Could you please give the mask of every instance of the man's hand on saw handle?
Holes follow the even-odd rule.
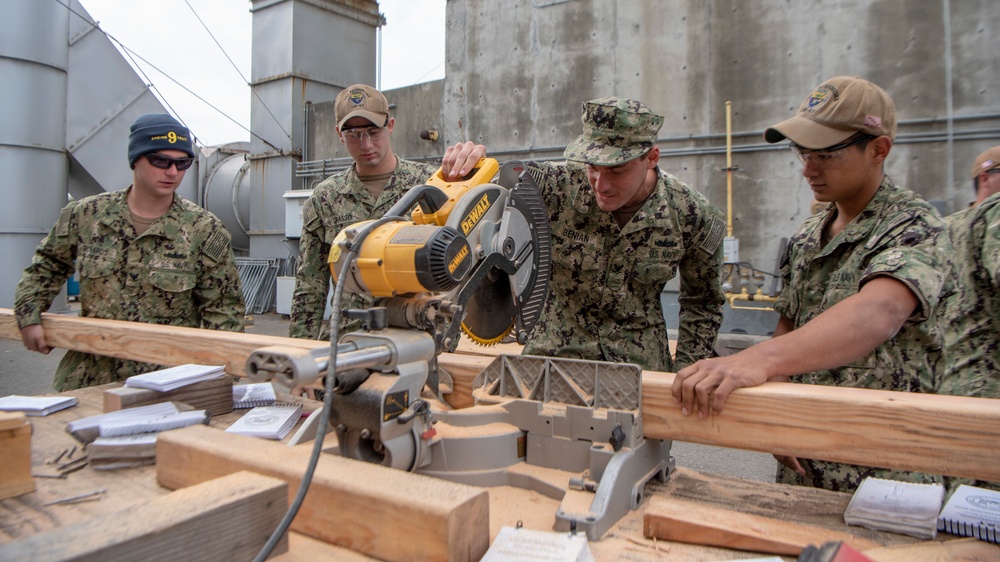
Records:
[[[461,143],[457,143],[453,146],[448,147],[442,159],[442,173],[446,179],[453,180],[461,178],[470,173],[473,168],[478,164],[480,160],[486,156],[486,147],[480,144],[476,144],[470,141]]]

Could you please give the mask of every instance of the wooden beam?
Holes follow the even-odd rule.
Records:
[[[213,365],[225,365],[226,372],[244,377],[246,359],[254,350],[274,345],[292,345],[309,349],[330,347],[326,342],[211,330],[79,317],[45,313],[41,319],[49,346],[121,358],[173,366],[189,363]],[[12,309],[0,309],[0,338],[20,340],[20,333]]]
[[[487,490],[326,454],[318,464],[308,492],[291,530],[385,560],[476,561],[484,555],[489,545],[489,498]],[[291,447],[281,443],[232,434],[205,426],[191,427],[160,433],[157,442],[157,479],[161,485],[171,489],[191,485],[239,470],[251,470],[287,481],[289,500],[294,497],[311,454],[311,445]]]
[[[769,383],[756,387],[740,389],[731,394],[721,415],[700,419],[696,415],[682,416],[670,392],[674,374],[645,372],[643,376],[643,428],[645,436],[853,464],[1000,481],[1000,448],[985,445],[1000,442],[1000,400],[787,383]]]
[[[0,560],[99,561],[103,562],[143,560],[250,560],[255,556],[279,523],[287,508],[287,485],[279,480],[248,472],[240,472],[172,493],[126,509],[91,518],[81,523],[59,528],[0,546]],[[275,555],[288,549],[286,536],[275,549]]]
[[[820,545],[826,542],[839,541],[849,543],[857,550],[879,547],[877,543],[852,535],[815,526],[789,522],[763,516],[714,507],[670,497],[652,497],[646,509],[643,521],[643,532],[645,537],[699,545],[714,546],[747,551],[797,556],[809,545]]]
[[[12,498],[35,490],[36,486],[31,473],[31,443],[32,427],[23,412],[0,412],[0,459],[4,459],[0,463],[0,499]]]
[[[165,392],[142,388],[134,388],[126,386],[105,390],[103,394],[104,402],[104,412],[108,412],[140,406],[170,401],[186,403],[196,409],[205,409],[210,416],[227,414],[233,410],[233,380],[231,376],[224,375],[216,378],[198,382]]]
[[[703,420],[695,416],[682,416],[670,393],[674,374],[648,371],[643,373],[643,427],[645,437],[683,441],[816,459],[973,478],[1000,482],[1000,448],[982,445],[1000,442],[1000,400],[770,382],[758,387],[737,390],[729,397],[724,414]],[[326,342],[71,317],[47,314],[42,317],[49,341],[55,346],[139,360],[153,360],[169,364],[195,363],[226,364],[228,372],[242,375],[246,357],[255,350],[270,345],[298,346],[310,349],[327,346]],[[492,359],[488,357],[457,354],[443,354],[438,362],[454,379],[454,392],[446,398],[453,407],[472,406],[472,381]],[[20,338],[11,310],[0,309],[0,337]]]

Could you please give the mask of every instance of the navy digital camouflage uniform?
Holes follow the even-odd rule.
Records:
[[[137,236],[126,199],[130,187],[122,191],[105,193],[69,203],[62,211],[54,227],[37,248],[31,264],[25,270],[15,292],[15,312],[19,327],[37,324],[74,269],[74,259],[80,276],[81,316],[85,317],[242,332],[245,310],[240,281],[228,233],[219,219],[207,211],[175,195],[170,208],[141,235]],[[162,368],[157,365],[68,351],[58,366],[54,387],[57,392],[123,380],[130,376]]]
[[[569,164],[527,163],[538,183],[549,214],[553,264],[549,295],[542,315],[522,353],[601,361],[634,363],[648,370],[675,371],[711,354],[722,319],[724,296],[721,287],[724,216],[706,198],[673,176],[656,169],[657,181],[649,197],[622,228],[611,213],[600,209],[587,176],[586,165],[617,167],[645,155],[653,148],[664,119],[637,100],[609,96],[582,103],[582,134],[568,144],[564,155]],[[680,274],[680,307],[676,361],[671,357],[660,297],[665,284]]]
[[[949,350],[941,393],[992,398],[1000,398],[1000,194],[994,194],[977,206],[955,213],[947,218],[960,290],[948,303],[946,340]]]
[[[583,165],[572,162],[565,166],[546,163],[526,163],[539,170],[539,185],[550,216],[553,267],[550,291],[542,316],[523,352],[527,354],[634,363],[646,369],[673,372],[711,354],[722,319],[723,293],[721,287],[722,255],[721,241],[725,225],[723,214],[702,196],[675,177],[661,171],[654,192],[623,229],[618,226],[610,213],[599,209]],[[676,361],[671,359],[660,297],[665,284],[679,274],[681,279],[679,301],[680,306]]]
[[[400,158],[393,174],[376,200],[358,177],[354,165],[324,180],[318,184],[304,205],[302,212],[303,226],[299,243],[300,254],[292,302],[289,335],[294,338],[328,340],[331,334],[328,323],[323,319],[328,296],[332,299],[332,293],[329,289],[331,277],[328,260],[334,238],[345,228],[359,221],[381,218],[410,187],[424,184],[437,171],[437,167]],[[366,297],[344,293],[340,308],[368,308],[371,300]],[[340,326],[341,333],[361,326],[359,322],[342,319]]]
[[[785,287],[773,308],[799,328],[844,299],[859,292],[863,284],[876,276],[887,275],[906,284],[919,300],[919,306],[896,335],[879,346],[865,357],[844,367],[792,376],[792,382],[910,392],[937,392],[940,382],[940,370],[943,366],[941,324],[943,313],[942,299],[953,291],[949,245],[945,224],[933,207],[910,191],[897,186],[886,176],[866,208],[847,227],[824,246],[821,241],[825,225],[831,218],[833,206],[807,220],[790,242],[781,269]],[[845,492],[852,492],[866,476],[917,482],[941,482],[938,476],[803,459],[798,459],[807,473],[804,478],[782,465],[778,466],[777,481]]]
[[[951,215],[946,219],[950,231],[959,290],[947,300],[945,341],[947,353],[940,393],[996,399],[1000,398],[1000,194],[993,194],[979,205]],[[1000,490],[1000,483],[947,477],[946,482],[950,493],[961,484]]]

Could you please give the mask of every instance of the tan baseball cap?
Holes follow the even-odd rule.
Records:
[[[380,127],[385,126],[389,117],[389,110],[388,103],[384,95],[374,88],[363,84],[355,84],[344,89],[337,96],[335,102],[335,116],[339,129],[343,129],[345,122],[354,117],[361,117],[369,121],[375,126]]]
[[[810,149],[821,149],[841,143],[859,131],[876,136],[888,135],[891,139],[895,137],[897,127],[894,102],[884,90],[873,83],[859,77],[840,76],[829,79],[819,86],[804,100],[795,116],[770,127],[764,133],[765,140],[770,143],[779,142],[787,138],[799,146]]]
[[[989,170],[1000,167],[1000,146],[995,146],[988,149],[978,156],[973,164],[971,176],[973,180],[980,174]]]

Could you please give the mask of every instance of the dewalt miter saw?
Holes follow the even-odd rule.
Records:
[[[383,218],[354,224],[338,234],[328,260],[339,291],[375,297],[371,309],[345,312],[363,321],[367,329],[344,334],[330,350],[307,351],[293,348],[264,348],[249,356],[246,371],[257,380],[275,379],[290,387],[311,385],[323,376],[334,377],[328,415],[341,455],[475,485],[516,485],[556,497],[569,506],[556,513],[557,529],[579,528],[594,540],[641,500],[643,485],[655,475],[664,480],[673,466],[669,442],[643,439],[641,427],[641,370],[633,365],[503,355],[475,380],[477,407],[451,411],[440,398],[440,390],[451,386],[450,376],[438,367],[437,356],[455,349],[462,332],[478,344],[493,345],[511,336],[523,344],[541,314],[548,289],[551,261],[547,213],[535,180],[523,164],[512,161],[501,168],[495,160],[484,158],[468,176],[457,182],[446,182],[439,171],[424,185],[412,187]],[[316,432],[314,412],[292,442],[308,439]],[[525,465],[551,467],[544,477],[532,473]]]

